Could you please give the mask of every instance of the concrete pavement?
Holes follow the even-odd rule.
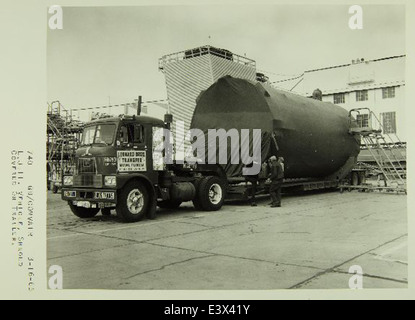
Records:
[[[269,208],[268,199],[260,200],[258,208],[242,203],[227,204],[218,212],[197,212],[189,202],[176,210],[159,210],[157,220],[146,220],[133,224],[123,224],[114,216],[106,217],[99,215],[92,219],[81,220],[73,215],[67,205],[56,194],[48,193],[48,265],[59,265],[63,268],[64,288],[69,289],[285,289],[312,289],[349,288],[349,268],[354,265],[360,265],[363,271],[363,288],[407,288],[407,222],[406,195],[367,193],[354,191],[341,194],[337,192],[304,194],[284,197],[282,208]]]

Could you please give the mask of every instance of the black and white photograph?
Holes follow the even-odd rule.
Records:
[[[28,291],[45,290],[52,295],[56,290],[74,292],[92,290],[112,295],[128,290],[140,292],[143,296],[179,298],[178,291],[191,299],[212,291],[211,297],[225,297],[227,292],[253,293],[264,292],[268,300],[273,292],[308,294],[318,292],[330,296],[332,292],[362,293],[367,289],[407,290],[410,286],[410,209],[407,178],[407,145],[411,132],[411,99],[408,45],[408,5],[404,2],[318,3],[259,2],[187,3],[153,3],[71,4],[59,2],[42,7],[43,59],[44,104],[27,106],[43,120],[35,124],[41,153],[31,151],[30,133],[26,144],[7,142],[11,182],[8,231],[11,253]],[[39,259],[34,238],[44,243]],[[173,305],[164,314],[181,314]],[[37,214],[41,201],[45,212]],[[20,111],[14,111],[13,116],[21,117]],[[249,314],[242,307],[238,314]]]
[[[48,137],[47,143],[48,193],[48,264],[61,266],[65,276],[64,289],[336,289],[360,286],[367,288],[404,288],[408,286],[407,267],[405,82],[405,11],[403,5],[331,6],[250,5],[220,6],[137,7],[60,7],[51,18],[47,41]],[[199,143],[218,142],[217,146],[201,146],[197,155],[185,153],[193,142],[184,135],[190,128],[200,130]],[[174,138],[170,162],[164,151],[154,154],[158,144],[163,143],[162,128],[170,128]],[[225,152],[224,161],[211,158],[216,150]],[[244,174],[243,168],[258,166],[251,174]],[[251,148],[243,160],[242,145]],[[254,130],[260,129],[259,140],[254,140]],[[214,129],[217,138],[208,137]],[[242,130],[249,130],[243,138]]]

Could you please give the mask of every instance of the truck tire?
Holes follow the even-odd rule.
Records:
[[[176,209],[181,206],[182,201],[178,200],[166,200],[162,201],[159,201],[157,204],[158,207],[163,208],[172,209]]]
[[[118,202],[116,208],[117,215],[125,222],[136,222],[142,220],[148,210],[149,206],[150,199],[146,187],[141,183],[137,181],[134,181],[129,183],[121,190],[118,198]]]
[[[198,188],[196,192],[196,197],[194,200],[200,208],[204,211],[217,211],[222,207],[225,197],[226,190],[224,181],[218,177],[214,176],[207,176],[201,180]]]
[[[95,217],[98,213],[100,209],[98,208],[88,208],[80,207],[76,206],[71,203],[69,203],[70,208],[74,215],[75,214],[77,217],[82,218],[90,218]]]

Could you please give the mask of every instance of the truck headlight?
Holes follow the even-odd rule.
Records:
[[[113,187],[116,186],[116,177],[114,176],[105,176],[104,181],[104,185],[107,186]]]
[[[63,185],[68,186],[74,185],[73,184],[73,176],[64,176],[63,181]]]

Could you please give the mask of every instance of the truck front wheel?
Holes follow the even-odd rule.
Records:
[[[225,194],[226,190],[224,181],[218,177],[214,176],[209,176],[203,178],[200,182],[196,191],[196,197],[194,200],[195,207],[205,211],[214,211],[219,210],[222,206],[225,198]]]
[[[144,216],[148,209],[149,205],[149,197],[148,192],[144,185],[138,181],[134,181],[129,183],[121,190],[118,198],[118,202],[116,208],[117,215],[125,222],[136,222],[141,220]]]
[[[69,205],[71,210],[77,217],[82,218],[91,218],[95,216],[96,216],[100,209],[98,208],[88,208],[80,207],[76,206],[69,202]]]

